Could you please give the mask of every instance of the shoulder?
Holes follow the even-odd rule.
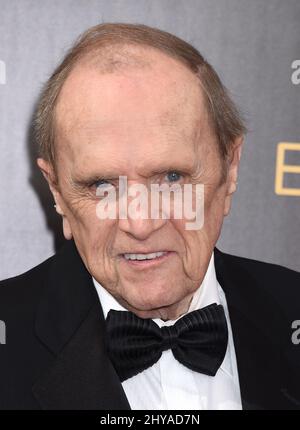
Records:
[[[46,260],[23,274],[0,281],[0,319],[4,319],[7,315],[20,315],[23,309],[30,309],[31,306],[34,305],[42,290],[50,267],[55,257],[54,255]]]
[[[216,252],[221,255],[222,259],[229,265],[242,268],[246,271],[248,271],[253,275],[257,277],[264,276],[262,277],[269,276],[268,280],[272,279],[276,282],[283,279],[294,280],[299,282],[300,278],[300,272],[296,271],[280,265],[261,261],[244,257],[239,256],[225,253],[220,251],[221,250],[216,249]]]
[[[258,288],[268,296],[273,298],[279,304],[281,308],[287,308],[290,312],[293,308],[298,312],[300,312],[300,272],[288,268],[283,266],[229,254],[219,251],[221,250],[215,249],[216,255],[215,261],[217,266],[228,273],[231,278],[236,279],[244,280],[243,287],[253,289],[253,293]]]
[[[5,344],[0,346],[0,386],[0,409],[37,408],[36,403],[31,393],[31,386],[52,360],[52,354],[40,341],[36,334],[36,317],[39,304],[44,293],[50,268],[55,257],[51,257],[30,270],[20,275],[4,280],[0,282],[0,320],[4,328],[0,341]]]
[[[49,296],[57,295],[59,300],[64,297],[64,292],[61,291],[62,287],[69,284],[72,285],[77,282],[81,282],[85,274],[82,262],[76,248],[74,241],[66,241],[58,251],[52,256],[35,267],[20,275],[0,281],[0,319],[9,318],[19,322],[22,317],[31,318],[36,308],[45,298],[45,294]]]

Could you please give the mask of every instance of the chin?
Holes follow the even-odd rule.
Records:
[[[164,308],[171,306],[176,303],[177,299],[173,292],[166,289],[160,291],[156,291],[151,294],[136,295],[126,298],[127,303],[132,307],[138,311],[145,312],[154,310]]]

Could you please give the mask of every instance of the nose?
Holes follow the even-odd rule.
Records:
[[[142,183],[132,180],[128,182],[128,190],[131,186],[129,193],[124,192],[120,197],[119,204],[120,215],[122,214],[121,206],[125,212],[125,216],[120,216],[118,221],[119,229],[124,232],[132,236],[138,240],[145,240],[153,233],[163,227],[167,220],[168,219],[162,217],[162,214],[158,211],[154,212],[152,217],[151,202],[151,192],[149,192],[149,188]],[[138,200],[134,200],[138,197]]]
[[[119,228],[124,232],[132,236],[138,240],[143,240],[147,239],[150,235],[161,228],[168,221],[165,219],[143,219],[141,218],[137,219],[133,219],[129,217],[125,219],[119,219]]]

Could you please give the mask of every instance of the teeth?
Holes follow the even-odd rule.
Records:
[[[153,259],[161,256],[167,253],[165,252],[154,252],[156,253],[142,254],[135,254],[131,253],[127,254],[124,254],[125,259],[128,260],[140,260]]]

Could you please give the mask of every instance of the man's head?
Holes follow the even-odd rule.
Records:
[[[56,203],[57,211],[62,215],[64,234],[67,239],[74,238],[78,250],[88,270],[121,304],[143,317],[175,318],[186,311],[193,295],[203,279],[215,244],[219,236],[224,215],[228,215],[232,195],[235,190],[244,127],[235,108],[214,71],[194,48],[172,35],[143,26],[109,24],[96,27],[88,31],[71,51],[50,80],[41,99],[36,118],[37,137],[41,152],[38,163],[49,184]],[[118,191],[118,176],[127,176],[128,185],[142,184],[148,187],[152,184],[204,184],[204,226],[199,230],[185,230],[186,219],[114,219],[98,220],[96,209],[98,203],[97,188],[106,184]],[[162,251],[167,253],[160,257],[141,261],[126,260],[134,254],[150,254]]]

